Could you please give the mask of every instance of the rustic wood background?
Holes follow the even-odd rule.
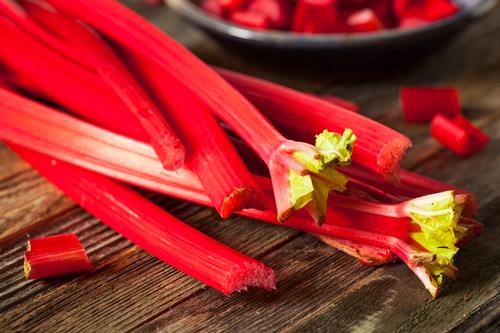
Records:
[[[433,301],[415,276],[402,263],[371,269],[303,233],[236,217],[222,222],[213,210],[151,194],[153,200],[180,218],[213,237],[272,266],[279,276],[278,290],[271,292],[257,290],[226,297],[179,272],[137,248],[78,207],[36,173],[4,146],[0,144],[0,332],[144,332],[157,331],[174,332],[202,331],[269,332],[285,331],[384,332],[500,332],[500,217],[500,7],[475,24],[446,47],[432,56],[396,70],[366,71],[355,73],[313,70],[301,66],[289,67],[262,65],[265,60],[251,62],[230,53],[165,9],[152,9],[134,5],[137,10],[187,46],[207,62],[262,77],[303,90],[318,93],[332,93],[359,103],[364,113],[396,128],[412,137],[414,148],[404,163],[405,167],[473,191],[480,199],[480,219],[485,225],[484,235],[460,251],[456,262],[462,273],[459,280],[445,288],[441,298]],[[487,149],[469,159],[458,159],[429,137],[427,125],[405,125],[398,107],[398,90],[401,85],[454,85],[460,89],[465,114],[486,131],[492,140]],[[22,272],[22,258],[27,238],[74,231],[83,241],[98,269],[92,274],[38,281],[25,281]]]

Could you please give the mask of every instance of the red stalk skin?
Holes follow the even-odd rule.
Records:
[[[459,115],[461,112],[461,107],[459,99],[458,90],[455,88],[450,88],[410,87],[402,87],[400,93],[401,105],[407,122],[420,123],[430,122],[436,115],[441,114],[447,117],[452,118]]]
[[[106,131],[73,118],[12,95],[5,91],[0,91],[0,101],[4,102],[0,108],[3,112],[0,135],[5,139],[30,147],[63,160],[148,189],[210,206],[209,200],[196,178],[188,173],[178,173],[169,175],[166,171],[158,172],[162,167],[150,146]],[[334,217],[334,223],[328,220],[320,227],[302,212],[286,221],[286,226],[312,233],[346,239],[388,249],[398,255],[417,275],[434,297],[440,292],[431,282],[428,272],[419,263],[429,257],[429,253],[421,252],[403,240],[396,237],[359,230],[356,222],[348,216],[345,224],[354,223],[353,227],[337,226],[343,214]],[[242,215],[277,224],[274,210],[262,211],[250,209],[241,211]],[[271,187],[269,179],[256,178],[263,189],[269,192]],[[30,125],[36,128],[46,128],[50,136],[41,135],[37,132],[29,129]],[[25,122],[9,119],[9,115],[25,118]],[[332,216],[331,212],[336,207],[330,207],[327,216]],[[369,219],[370,215],[366,214],[361,219]],[[268,201],[273,202],[272,195]],[[25,112],[30,113],[27,118]]]
[[[104,130],[69,116],[50,109],[36,103],[30,102],[4,91],[0,91],[1,102],[0,137],[11,142],[28,146],[40,152],[92,170],[126,182],[177,197],[206,205],[211,205],[199,181],[189,170],[182,168],[176,173],[161,172],[156,159],[149,146]],[[348,198],[338,195],[330,206],[327,217],[339,226],[375,232],[387,232],[388,236],[407,239],[411,229],[406,213],[404,204],[396,205],[381,205]],[[269,179],[255,176],[258,184],[267,196],[268,200],[272,198],[271,184]],[[253,212],[250,216],[259,216],[258,210],[243,210],[243,213]],[[48,135],[38,134],[35,128],[45,128]],[[318,227],[307,231],[322,234],[322,228]],[[305,218],[306,213],[300,211],[296,214]],[[372,214],[372,209],[382,215]],[[269,210],[261,213],[264,215],[269,214]],[[308,224],[315,223],[309,220]]]
[[[267,17],[269,22],[270,28],[280,30],[288,30],[291,25],[292,14],[294,9],[295,4],[295,0],[250,0],[247,6],[247,11],[257,13],[263,14]]]
[[[59,38],[72,49],[74,57],[84,63],[88,63],[122,100],[132,114],[136,117],[147,136],[148,140],[152,145],[163,163],[165,168],[169,170],[176,170],[184,163],[185,155],[184,147],[162,114],[111,48],[93,31],[70,17],[66,17],[52,9],[46,4],[42,7],[43,2],[34,3],[30,0],[24,0],[23,4],[30,18],[34,20]],[[49,45],[51,41],[45,40]],[[53,45],[56,49],[59,45]]]
[[[112,1],[78,0],[68,2],[64,0],[47,0],[58,9],[81,19],[120,45],[147,58],[176,78],[202,100],[210,110],[230,126],[266,161],[271,155],[285,140],[267,120],[258,112],[256,108],[213,70],[187,50],[150,23],[119,3]]]
[[[198,280],[227,295],[239,290],[246,290],[248,286],[260,287],[269,290],[275,289],[275,275],[271,268],[216,241],[178,220],[134,191],[109,179],[25,148],[11,144],[10,147],[42,175],[60,189],[83,208],[132,242],[161,260]]]
[[[317,98],[320,98],[332,104],[340,107],[353,112],[355,113],[359,113],[360,112],[359,107],[356,103],[346,100],[332,95],[325,95],[319,96],[321,95],[316,95]]]
[[[349,181],[347,185],[349,191],[356,190],[360,190],[381,202],[395,204],[418,197],[445,191],[454,190],[456,194],[464,194],[468,195],[469,199],[466,203],[462,212],[462,216],[473,218],[477,217],[477,199],[473,193],[422,175],[403,169],[400,172],[400,184],[396,185],[386,182],[375,175],[355,165],[340,168],[341,172],[349,177]],[[232,141],[245,163],[253,173],[262,176],[268,176],[268,172],[265,165],[260,161],[252,150],[243,142],[236,138],[232,137]],[[294,139],[294,132],[285,133]]]
[[[206,11],[206,12],[218,17],[223,17],[225,16],[225,12],[221,5],[220,6],[219,0],[203,0],[201,4],[201,8]]]
[[[393,0],[393,9],[394,13],[398,19],[414,18],[424,20],[430,22],[442,19],[454,15],[459,11],[458,7],[449,0],[425,0],[421,1],[407,0]]]
[[[227,217],[235,210],[246,208],[252,208],[263,209],[265,202],[262,198],[259,190],[220,128],[215,132],[217,124],[207,112],[192,110],[191,114],[200,122],[206,124],[205,133],[200,133],[205,128],[198,126],[198,130],[185,124],[184,129],[190,130],[193,136],[197,131],[204,140],[196,140],[198,146],[203,148],[199,154],[191,154],[196,157],[190,158],[190,164],[198,165],[195,169],[200,175],[212,196],[214,205],[223,217]],[[61,104],[66,106],[74,112],[111,130],[142,140],[147,141],[147,137],[142,130],[140,125],[134,117],[125,117],[120,121],[121,101],[112,96],[106,100],[103,92],[107,88],[97,85],[95,91],[85,90],[73,76],[64,77],[65,73],[39,63],[38,57],[35,68],[40,69],[47,68],[47,72],[51,72],[51,77],[60,78],[55,85],[46,85],[41,81],[37,82],[39,89],[34,89],[43,94],[50,90],[50,96]],[[39,11],[40,7],[26,5],[30,13],[37,13],[40,20],[46,17],[44,11]],[[57,86],[63,86],[70,90],[61,94]],[[23,62],[16,62],[22,71],[25,67]],[[60,20],[44,21],[49,25]],[[100,111],[99,105],[104,106],[107,112]],[[123,110],[123,116],[131,115],[127,110]],[[97,100],[95,104],[86,104],[87,101]],[[217,161],[216,159],[215,148],[219,154]],[[73,81],[75,83],[66,82],[66,79]],[[83,76],[86,71],[80,70]],[[63,22],[62,30],[67,22]],[[35,75],[35,79],[43,79]],[[49,19],[53,14],[49,12]],[[221,147],[214,147],[216,143]],[[14,57],[11,63],[18,58]],[[26,50],[26,55],[31,54]],[[189,147],[192,152],[194,147]],[[27,45],[23,43],[20,47]]]
[[[297,4],[293,16],[291,28],[291,32],[306,33],[330,33],[337,32],[339,28],[338,19],[339,14],[336,8],[336,0],[297,0]]]
[[[229,217],[233,212],[248,208],[266,209],[265,202],[263,195],[218,121],[195,96],[168,74],[157,70],[155,66],[138,56],[124,51],[122,54],[149,92],[182,139],[188,150],[187,167],[196,172],[204,188],[211,200],[212,206],[216,208],[223,218]]]
[[[109,89],[104,85],[96,86],[96,76],[81,69],[78,65],[70,63],[61,55],[51,52],[25,34],[21,33],[13,24],[0,18],[0,30],[2,34],[2,42],[4,47],[0,48],[0,62],[12,72],[10,80],[14,85],[37,95],[47,98],[60,105],[93,121],[100,119],[106,120],[108,130],[118,132],[121,127],[129,125],[128,135],[136,139],[143,139],[145,135],[138,121],[126,108],[122,101],[115,97],[110,99]],[[104,113],[100,110],[110,110]],[[17,52],[12,52],[13,48]]]
[[[372,32],[381,30],[385,29],[383,24],[372,9],[367,8],[355,12],[347,18],[347,24],[352,32]]]
[[[150,91],[156,93],[157,100],[164,109],[166,117],[170,116],[171,123],[175,124],[177,134],[182,132],[183,142],[189,145],[190,158],[188,162],[191,168],[197,172],[212,200],[213,205],[225,219],[229,217],[233,211],[248,208],[263,209],[265,203],[259,190],[253,179],[215,119],[204,107],[201,103],[195,101],[187,90],[150,66],[143,65],[141,69],[151,82]],[[87,44],[87,53],[102,54],[102,58],[117,64],[125,72],[129,73],[118,58],[98,39],[84,31],[72,21],[27,1],[25,5],[29,14],[40,23],[48,27],[55,33],[65,30],[60,36],[63,40],[73,43],[77,35],[83,35],[77,41]],[[75,112],[97,123],[106,126],[109,122],[104,113],[85,109],[82,113],[80,108]],[[141,125],[136,122],[114,124],[114,129],[125,135],[132,135],[131,131]],[[147,141],[147,136],[138,136],[133,137]],[[186,118],[185,110],[189,110],[189,122]]]
[[[28,241],[27,249],[24,258],[24,271],[27,279],[37,279],[82,272],[92,272],[94,268],[87,255],[84,248],[75,234],[65,234],[33,239]]]
[[[245,3],[248,0],[218,0],[219,3],[222,8],[227,11],[234,11],[241,8]]]
[[[255,29],[265,30],[270,28],[270,24],[269,20],[267,16],[263,14],[258,12],[242,11],[233,11],[229,16],[229,20],[235,24]]]
[[[357,138],[352,157],[354,163],[382,176],[386,180],[395,183],[399,182],[399,174],[400,162],[404,154],[411,146],[411,141],[405,136],[387,127],[368,118],[322,100],[276,84],[241,74],[221,69],[216,69],[220,74],[242,93],[275,125],[285,133],[293,133],[296,140],[310,141],[315,138],[310,133],[318,134],[325,129],[336,132],[341,132],[346,128],[352,129]]]
[[[137,53],[154,63],[160,69],[168,73],[197,96],[207,107],[214,114],[236,131],[241,138],[250,145],[267,164],[270,169],[274,168],[277,163],[288,165],[287,173],[272,171],[272,177],[276,179],[275,184],[279,186],[283,185],[282,180],[275,177],[288,178],[288,169],[294,168],[289,161],[299,164],[289,155],[297,151],[302,151],[310,154],[316,151],[315,147],[301,142],[295,142],[285,139],[253,105],[214,71],[183,47],[145,20],[117,2],[106,2],[91,0],[76,0],[71,2],[56,0],[47,0],[57,8],[84,21],[122,47]],[[289,198],[276,195],[276,202],[278,209],[278,220],[285,221],[289,211],[293,208]],[[275,194],[286,192],[276,186]]]

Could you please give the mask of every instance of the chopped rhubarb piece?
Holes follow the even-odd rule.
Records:
[[[218,0],[219,3],[223,10],[228,11],[234,11],[240,8],[244,5],[247,0]]]
[[[229,17],[230,20],[235,23],[244,26],[257,29],[269,29],[270,25],[267,15],[258,12],[242,11],[236,11],[231,13]]]
[[[461,113],[461,109],[458,91],[456,88],[440,88],[418,87],[405,87],[401,89],[400,95],[402,108],[406,119],[409,122],[430,122],[436,115],[441,114],[450,118],[457,116]]]
[[[442,19],[454,15],[459,11],[458,6],[449,0],[393,0],[393,9],[395,14],[399,19],[412,18],[416,18],[430,22]]]
[[[404,18],[400,20],[399,23],[398,27],[401,29],[411,29],[423,26],[427,24],[428,22],[424,20],[416,18]]]
[[[282,30],[289,29],[291,24],[292,13],[295,5],[293,1],[287,0],[250,0],[246,11],[259,13],[265,15],[268,19],[270,28],[275,29]]]
[[[452,119],[445,117],[441,115],[437,115],[432,121],[431,126],[431,133],[433,137],[460,157],[466,157],[484,148],[489,141],[489,138],[484,133],[474,126],[463,116],[458,116]]]
[[[369,9],[364,9],[351,14],[347,19],[347,24],[353,32],[370,32],[382,30],[384,29],[384,26],[373,10]]]
[[[225,13],[219,1],[220,0],[203,0],[201,4],[201,8],[205,10],[207,12],[215,16],[219,17],[223,17]]]
[[[302,33],[331,33],[336,31],[338,27],[338,12],[335,6],[335,0],[298,0],[293,17],[291,31]]]
[[[24,272],[27,279],[37,279],[82,272],[92,272],[94,268],[87,255],[84,248],[75,234],[65,234],[33,239],[28,241],[27,249],[24,258]]]
[[[247,287],[259,287],[268,290],[275,289],[275,275],[271,268],[216,241],[178,220],[131,189],[102,176],[54,159],[19,146],[12,145],[10,147],[42,175],[57,186],[66,194],[90,213],[137,245],[160,259],[200,281],[227,295],[237,291],[247,290]]]

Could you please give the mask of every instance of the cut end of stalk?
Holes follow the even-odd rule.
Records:
[[[163,167],[167,170],[171,171],[175,171],[182,167],[184,163],[186,155],[184,147],[180,141],[173,137],[164,140],[161,143],[157,142],[156,143],[152,142],[153,147],[159,158],[162,163]],[[156,145],[161,145],[161,147],[157,147]]]
[[[268,290],[272,290],[276,289],[276,276],[273,270],[262,263],[256,262],[248,262],[234,268],[228,273],[223,282],[223,294],[229,295],[234,292],[247,291],[249,287],[256,287]]]
[[[251,209],[264,210],[268,208],[265,202],[264,196],[261,191],[257,189],[245,188],[237,188],[230,194],[225,198],[221,208],[220,209],[220,214],[222,218],[228,218],[235,212],[245,209]]]
[[[377,166],[381,174],[384,175],[384,179],[389,182],[395,184],[399,184],[400,180],[399,174],[400,168],[400,164],[407,150],[412,147],[412,142],[408,138],[404,137],[400,137],[391,141],[382,148],[378,157],[377,162]]]

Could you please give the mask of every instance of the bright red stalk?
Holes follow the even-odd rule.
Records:
[[[110,86],[140,123],[141,127],[166,168],[170,170],[176,170],[183,164],[185,156],[184,148],[164,117],[114,52],[96,33],[76,20],[62,15],[45,3],[29,1],[22,1],[31,18],[40,23],[61,40],[56,42],[51,38],[47,38],[44,33],[39,32],[40,28],[31,22],[21,25],[22,20],[17,20],[20,25],[26,29],[41,42],[53,49],[64,52],[66,56],[70,56],[72,60],[91,68],[96,71],[101,79]],[[62,42],[67,44],[61,46]]]
[[[137,69],[136,73],[144,82],[156,99],[163,111],[162,117],[166,117],[187,146],[189,155],[187,162],[190,168],[197,173],[212,201],[213,206],[217,208],[222,217],[229,217],[234,211],[249,208],[264,209],[264,202],[258,188],[217,121],[194,96],[167,73],[160,72],[140,57],[129,56],[128,58]],[[26,1],[25,6],[31,17],[61,37],[63,41],[78,50],[79,46],[74,44],[86,44],[86,53],[102,54],[100,62],[109,62],[114,63],[126,73],[127,70],[110,49],[96,36],[72,20],[38,6],[30,1]],[[80,107],[73,111],[97,123],[106,126],[110,123],[103,113],[94,109],[84,110]],[[120,122],[112,126],[121,133],[127,135],[133,135],[137,122],[128,123]],[[147,141],[147,136],[138,136],[142,140]],[[115,113],[115,109],[110,109],[105,113]],[[65,50],[58,48],[61,52]]]
[[[122,53],[134,69],[136,76],[140,79],[181,137],[188,150],[187,167],[196,172],[206,192],[210,197],[212,204],[219,212],[223,218],[229,217],[233,212],[248,208],[265,209],[265,201],[260,190],[224,131],[218,121],[194,95],[168,74],[157,70],[155,66],[136,55],[128,54]],[[121,132],[126,134],[128,128],[124,128]]]
[[[32,239],[28,241],[27,249],[24,258],[24,271],[27,279],[38,279],[81,272],[89,272],[95,270],[87,255],[84,248],[75,234],[64,234],[40,238]]]
[[[400,162],[405,152],[411,145],[411,141],[405,136],[364,116],[355,114],[345,109],[300,92],[269,82],[241,74],[218,68],[219,73],[258,107],[260,111],[285,133],[294,133],[295,139],[309,141],[313,138],[310,133],[318,133],[325,129],[335,132],[340,132],[349,127],[355,133],[357,138],[352,157],[353,162],[371,171],[382,175],[387,181],[398,182]]]
[[[211,204],[197,179],[190,172],[171,174],[161,171],[161,166],[152,151],[148,146],[95,127],[66,115],[53,111],[38,104],[29,102],[8,92],[0,91],[1,130],[0,134],[3,138],[32,148],[55,157],[139,186],[206,205]],[[393,232],[399,233],[398,225],[404,228],[408,223],[407,219],[380,216],[363,212],[363,209],[355,210],[330,206],[326,222],[321,228],[302,214],[298,214],[287,221],[287,226],[308,232],[341,238],[391,250],[406,262],[408,266],[416,272],[422,281],[434,296],[438,294],[440,282],[436,282],[430,275],[436,268],[434,261],[436,257],[433,253],[425,251],[413,241],[409,243],[403,239],[373,231],[360,230],[360,220],[366,226],[382,225],[382,219],[389,223],[394,220]],[[276,224],[274,211],[243,210],[241,214]],[[462,234],[468,237],[475,232],[476,224],[467,223],[468,228],[461,224]],[[268,194],[271,190],[269,179],[256,178],[261,186]],[[452,275],[455,269],[448,264],[445,271],[440,270],[438,274]],[[45,128],[50,135],[45,136],[37,132],[36,128]],[[269,195],[270,202],[274,199]]]
[[[134,191],[107,178],[54,159],[19,146],[13,145],[10,147],[42,175],[58,187],[66,194],[90,213],[137,245],[161,260],[227,295],[236,291],[245,290],[250,286],[260,287],[269,290],[275,289],[275,276],[272,270],[263,264],[216,241],[185,224],[150,202]]]
[[[191,91],[206,104],[208,108],[236,131],[259,155],[267,164],[271,172],[271,176],[274,181],[276,202],[278,209],[278,219],[283,222],[295,207],[289,188],[291,183],[289,179],[291,170],[296,170],[299,174],[307,173],[308,169],[291,156],[298,152],[311,159],[320,157],[316,148],[306,143],[288,140],[284,137],[256,110],[254,106],[224,80],[214,71],[187,50],[160,31],[150,23],[117,2],[106,2],[91,0],[77,0],[69,2],[58,0],[49,0],[56,8],[84,21],[124,48],[137,53],[157,65],[158,69],[166,72]],[[287,184],[287,188],[281,187]]]

